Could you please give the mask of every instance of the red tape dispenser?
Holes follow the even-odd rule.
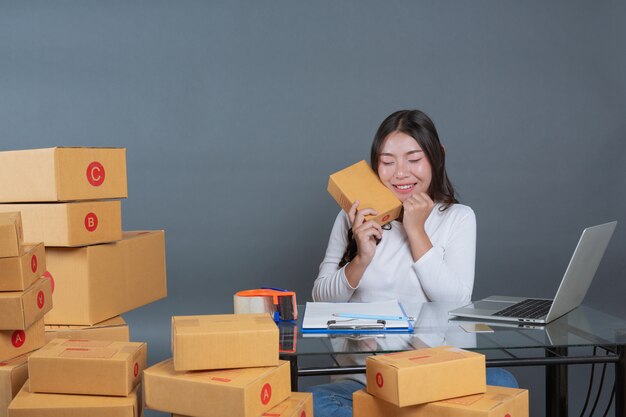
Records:
[[[237,292],[234,297],[235,313],[259,313],[266,312],[270,313],[276,322],[283,321],[295,321],[297,318],[297,311],[296,296],[295,292],[277,288],[263,288],[259,289],[246,290]]]

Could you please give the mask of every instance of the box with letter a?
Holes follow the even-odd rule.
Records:
[[[258,417],[283,401],[290,395],[290,371],[289,362],[281,361],[280,366],[200,371],[178,372],[174,370],[173,363],[170,359],[146,369],[144,373],[145,403],[147,408],[160,411],[195,417]]]
[[[0,152],[0,203],[25,202],[52,202],[127,198],[126,150],[121,148],[57,147],[51,148]]]
[[[0,330],[0,361],[4,361],[13,358],[40,348],[45,344],[44,325],[43,319],[40,319],[25,330]]]

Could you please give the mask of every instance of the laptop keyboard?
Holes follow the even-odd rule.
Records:
[[[528,299],[522,301],[497,312],[492,315],[494,316],[511,317],[534,318],[540,318],[548,313],[552,303],[552,300]]]

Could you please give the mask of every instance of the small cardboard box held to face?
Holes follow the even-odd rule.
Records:
[[[141,417],[142,413],[141,386],[139,384],[127,397],[56,394],[31,393],[28,380],[11,403],[9,407],[9,417],[57,417],[78,416],[101,417]]]
[[[382,225],[390,222],[399,217],[402,207],[401,201],[382,183],[369,165],[365,161],[361,161],[329,176],[328,191],[337,202],[342,209],[347,213],[356,200],[360,201],[358,209],[373,208],[379,213],[375,216],[366,216],[366,220],[373,220]]]
[[[141,373],[145,369],[147,361],[147,347],[145,343],[55,339],[42,348],[32,354],[29,359],[30,392],[47,393],[97,395],[127,396],[141,380]]]
[[[29,287],[36,279],[43,275],[46,270],[46,264],[45,249],[43,243],[32,246],[22,246],[22,252],[18,257],[0,258],[0,291],[22,291]]]
[[[81,325],[93,325],[167,296],[165,246],[164,231],[148,231],[146,232],[124,232],[122,240],[114,243],[76,248],[46,248],[48,270],[55,282],[53,297],[55,306],[45,317],[46,324]]]
[[[364,417],[502,417],[506,416],[517,417],[529,417],[529,401],[528,390],[491,386],[487,386],[486,393],[473,395],[406,407],[399,407],[370,395],[364,389],[353,393],[353,412],[355,416]]]
[[[0,330],[14,330],[19,329],[23,330],[29,327],[37,321],[43,318],[44,314],[52,309],[52,289],[50,280],[42,277],[37,280],[28,288],[24,291],[10,292],[0,292]]]
[[[258,417],[285,400],[290,394],[290,362],[282,361],[278,367],[262,367],[207,371],[178,372],[174,370],[173,361],[169,359],[146,369],[144,373],[144,394],[146,407],[154,410],[198,417]]]
[[[486,392],[486,372],[484,355],[448,346],[437,347],[382,355],[370,356],[366,357],[366,370],[367,392],[400,407],[436,401],[451,398],[476,394]]]
[[[32,204],[0,204],[0,212],[13,211],[20,211],[22,216],[25,242],[43,242],[46,247],[53,246],[68,247],[89,245],[116,241],[121,239],[122,230],[121,211],[121,204],[119,200],[111,200],[109,201],[92,201],[65,203]]]
[[[107,341],[130,342],[130,337],[129,326],[120,315],[112,319],[106,320],[91,326],[78,325],[74,326],[66,325],[45,325],[45,336],[47,342],[60,338],[78,340],[96,340]]]
[[[7,417],[7,410],[10,403],[21,388],[28,378],[28,365],[27,367],[28,354],[6,361],[0,362],[0,417]]]
[[[127,198],[126,160],[126,150],[121,148],[89,148],[83,147],[69,148],[58,147],[54,148],[0,152],[0,202],[47,202]]]
[[[0,258],[19,256],[21,252],[20,250],[23,240],[23,233],[21,216],[19,212],[9,212],[5,213],[0,213]]]
[[[25,330],[0,330],[0,362],[13,358],[40,348],[45,344],[44,325],[43,319],[41,319]]]
[[[202,370],[266,366],[276,366],[279,361],[279,329],[269,314],[228,314],[226,315],[178,316],[172,317],[172,347],[174,367],[177,371]]]

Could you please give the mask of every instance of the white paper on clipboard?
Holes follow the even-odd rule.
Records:
[[[338,323],[344,323],[364,327],[376,324],[378,320],[366,319],[348,319],[335,316],[335,314],[363,314],[381,316],[406,316],[400,304],[397,300],[389,300],[389,301],[358,303],[307,302],[305,312],[302,323],[302,331],[324,331],[328,330],[328,322],[334,320]],[[390,331],[396,331],[409,330],[411,324],[407,321],[399,320],[387,320],[385,323],[385,330]]]

